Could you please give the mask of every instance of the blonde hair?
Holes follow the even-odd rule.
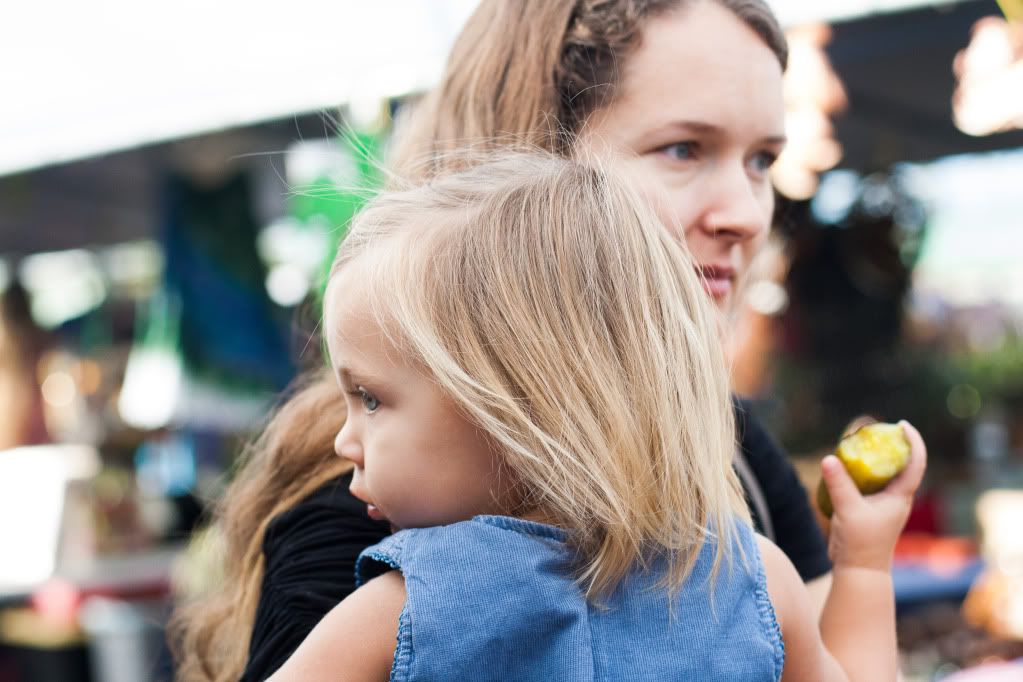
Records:
[[[667,12],[700,1],[713,1],[727,8],[760,36],[784,66],[788,56],[783,31],[764,0],[483,0],[457,38],[439,85],[406,115],[391,151],[389,165],[399,177],[428,176],[463,165],[464,157],[452,152],[468,144],[487,150],[523,143],[559,154],[570,153],[575,137],[590,114],[613,103],[616,86],[632,52],[638,45],[646,22]],[[217,509],[215,528],[225,528],[225,580],[220,594],[178,612],[170,627],[172,641],[176,642],[181,679],[220,682],[237,679],[243,672],[263,571],[261,554],[265,529],[273,516],[298,504],[326,481],[341,474],[341,463],[333,454],[332,441],[345,416],[344,402],[337,389],[314,376],[294,398],[317,405],[317,413],[287,408],[274,417],[267,428],[277,436],[261,438],[243,457],[240,470],[248,482],[230,487]],[[271,482],[284,476],[294,482],[282,490]],[[336,425],[323,415],[338,415]]]
[[[517,154],[436,179],[424,187],[381,195],[355,219],[335,262],[334,273],[357,267],[360,298],[371,302],[377,319],[410,358],[422,364],[471,420],[498,445],[528,508],[566,529],[579,557],[579,578],[589,597],[605,596],[636,565],[655,555],[668,558],[667,586],[679,588],[708,537],[716,540],[716,564],[733,549],[737,519],[750,519],[731,461],[736,447],[728,379],[715,325],[715,310],[702,290],[691,261],[636,191],[609,169],[550,156]]]

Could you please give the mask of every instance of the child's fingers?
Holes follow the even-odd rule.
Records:
[[[823,477],[836,512],[848,505],[862,499],[862,495],[839,459],[833,455],[829,455],[822,460],[821,464]]]
[[[900,424],[906,437],[910,444],[910,459],[905,469],[887,486],[886,491],[892,493],[912,496],[920,485],[926,468],[927,456],[926,447],[920,434],[912,425],[905,421],[901,421]]]

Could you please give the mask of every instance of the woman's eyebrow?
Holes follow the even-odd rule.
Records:
[[[657,129],[657,133],[692,133],[707,136],[722,136],[726,134],[725,129],[713,123],[699,120],[672,120]],[[786,145],[787,138],[783,131],[759,138],[758,142],[762,144],[779,145]]]
[[[721,127],[709,122],[694,120],[675,120],[667,123],[664,127],[668,129],[682,130],[711,135],[719,135],[723,132]]]
[[[761,138],[760,142],[764,144],[783,146],[786,145],[788,140],[786,134],[774,134],[776,135],[771,135]]]

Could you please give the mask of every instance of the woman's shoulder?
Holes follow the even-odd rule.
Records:
[[[767,430],[755,413],[748,401],[736,398],[734,402],[735,406],[737,433],[742,456],[758,483],[771,508],[787,503],[794,497],[798,500],[805,498],[805,492],[789,456]]]
[[[334,680],[342,670],[346,680],[377,680],[387,678],[395,661],[396,638],[395,633],[399,631],[399,621],[406,599],[404,582],[397,572],[391,571],[376,578],[357,590],[347,599],[331,609],[316,626],[294,654],[277,671],[271,679],[275,682]]]
[[[362,550],[386,537],[390,528],[365,516],[365,506],[352,496],[348,489],[351,474],[332,479],[270,521],[263,540],[264,572],[249,647],[249,656],[242,681],[264,679],[287,659],[325,614],[351,594],[355,588],[354,562]]]
[[[737,398],[734,402],[741,453],[760,491],[769,519],[772,538],[795,565],[803,580],[810,580],[826,574],[830,569],[826,542],[812,510],[807,492],[786,452],[779,446],[756,416],[750,402]],[[753,510],[760,530],[768,527],[759,517],[755,505]],[[747,496],[753,498],[753,493],[747,489]]]
[[[279,514],[269,522],[264,540],[264,553],[268,558],[277,552],[291,550],[297,546],[320,545],[325,533],[348,540],[363,547],[378,541],[390,533],[388,524],[370,519],[366,513],[365,505],[350,493],[351,474],[349,473],[329,481],[293,506]]]
[[[736,426],[741,448],[752,465],[769,463],[780,459],[787,461],[785,452],[771,435],[758,417],[750,400],[738,397],[733,397],[733,405],[736,418]]]
[[[351,472],[328,481],[290,508],[285,510],[272,519],[268,526],[268,531],[285,529],[302,522],[311,516],[330,515],[338,517],[359,517],[359,502],[348,490],[351,480]]]

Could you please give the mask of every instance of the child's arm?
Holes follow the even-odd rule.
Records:
[[[850,679],[825,647],[817,624],[816,611],[809,593],[792,563],[784,553],[768,539],[758,535],[757,539],[766,574],[768,591],[781,629],[785,648],[785,661],[781,682],[801,682],[811,680],[825,682],[845,682]]]
[[[818,622],[822,613],[833,582],[833,574],[831,570],[826,573],[805,583],[804,583],[810,595],[811,604]]]
[[[918,432],[905,422],[902,426],[911,445],[911,458],[906,470],[883,491],[867,497],[861,495],[838,460],[829,456],[823,464],[825,480],[835,508],[829,542],[829,553],[834,564],[833,583],[821,617],[818,632],[807,592],[791,564],[778,548],[765,540],[760,543],[768,580],[768,587],[780,621],[786,645],[786,663],[782,681],[810,679],[879,681],[897,679],[897,649],[891,564],[895,543],[908,516],[914,494],[921,481],[926,464],[926,450]]]
[[[267,682],[386,682],[390,675],[397,641],[398,621],[406,600],[404,581],[399,571],[390,571],[368,582],[331,610],[320,622],[294,653]]]

